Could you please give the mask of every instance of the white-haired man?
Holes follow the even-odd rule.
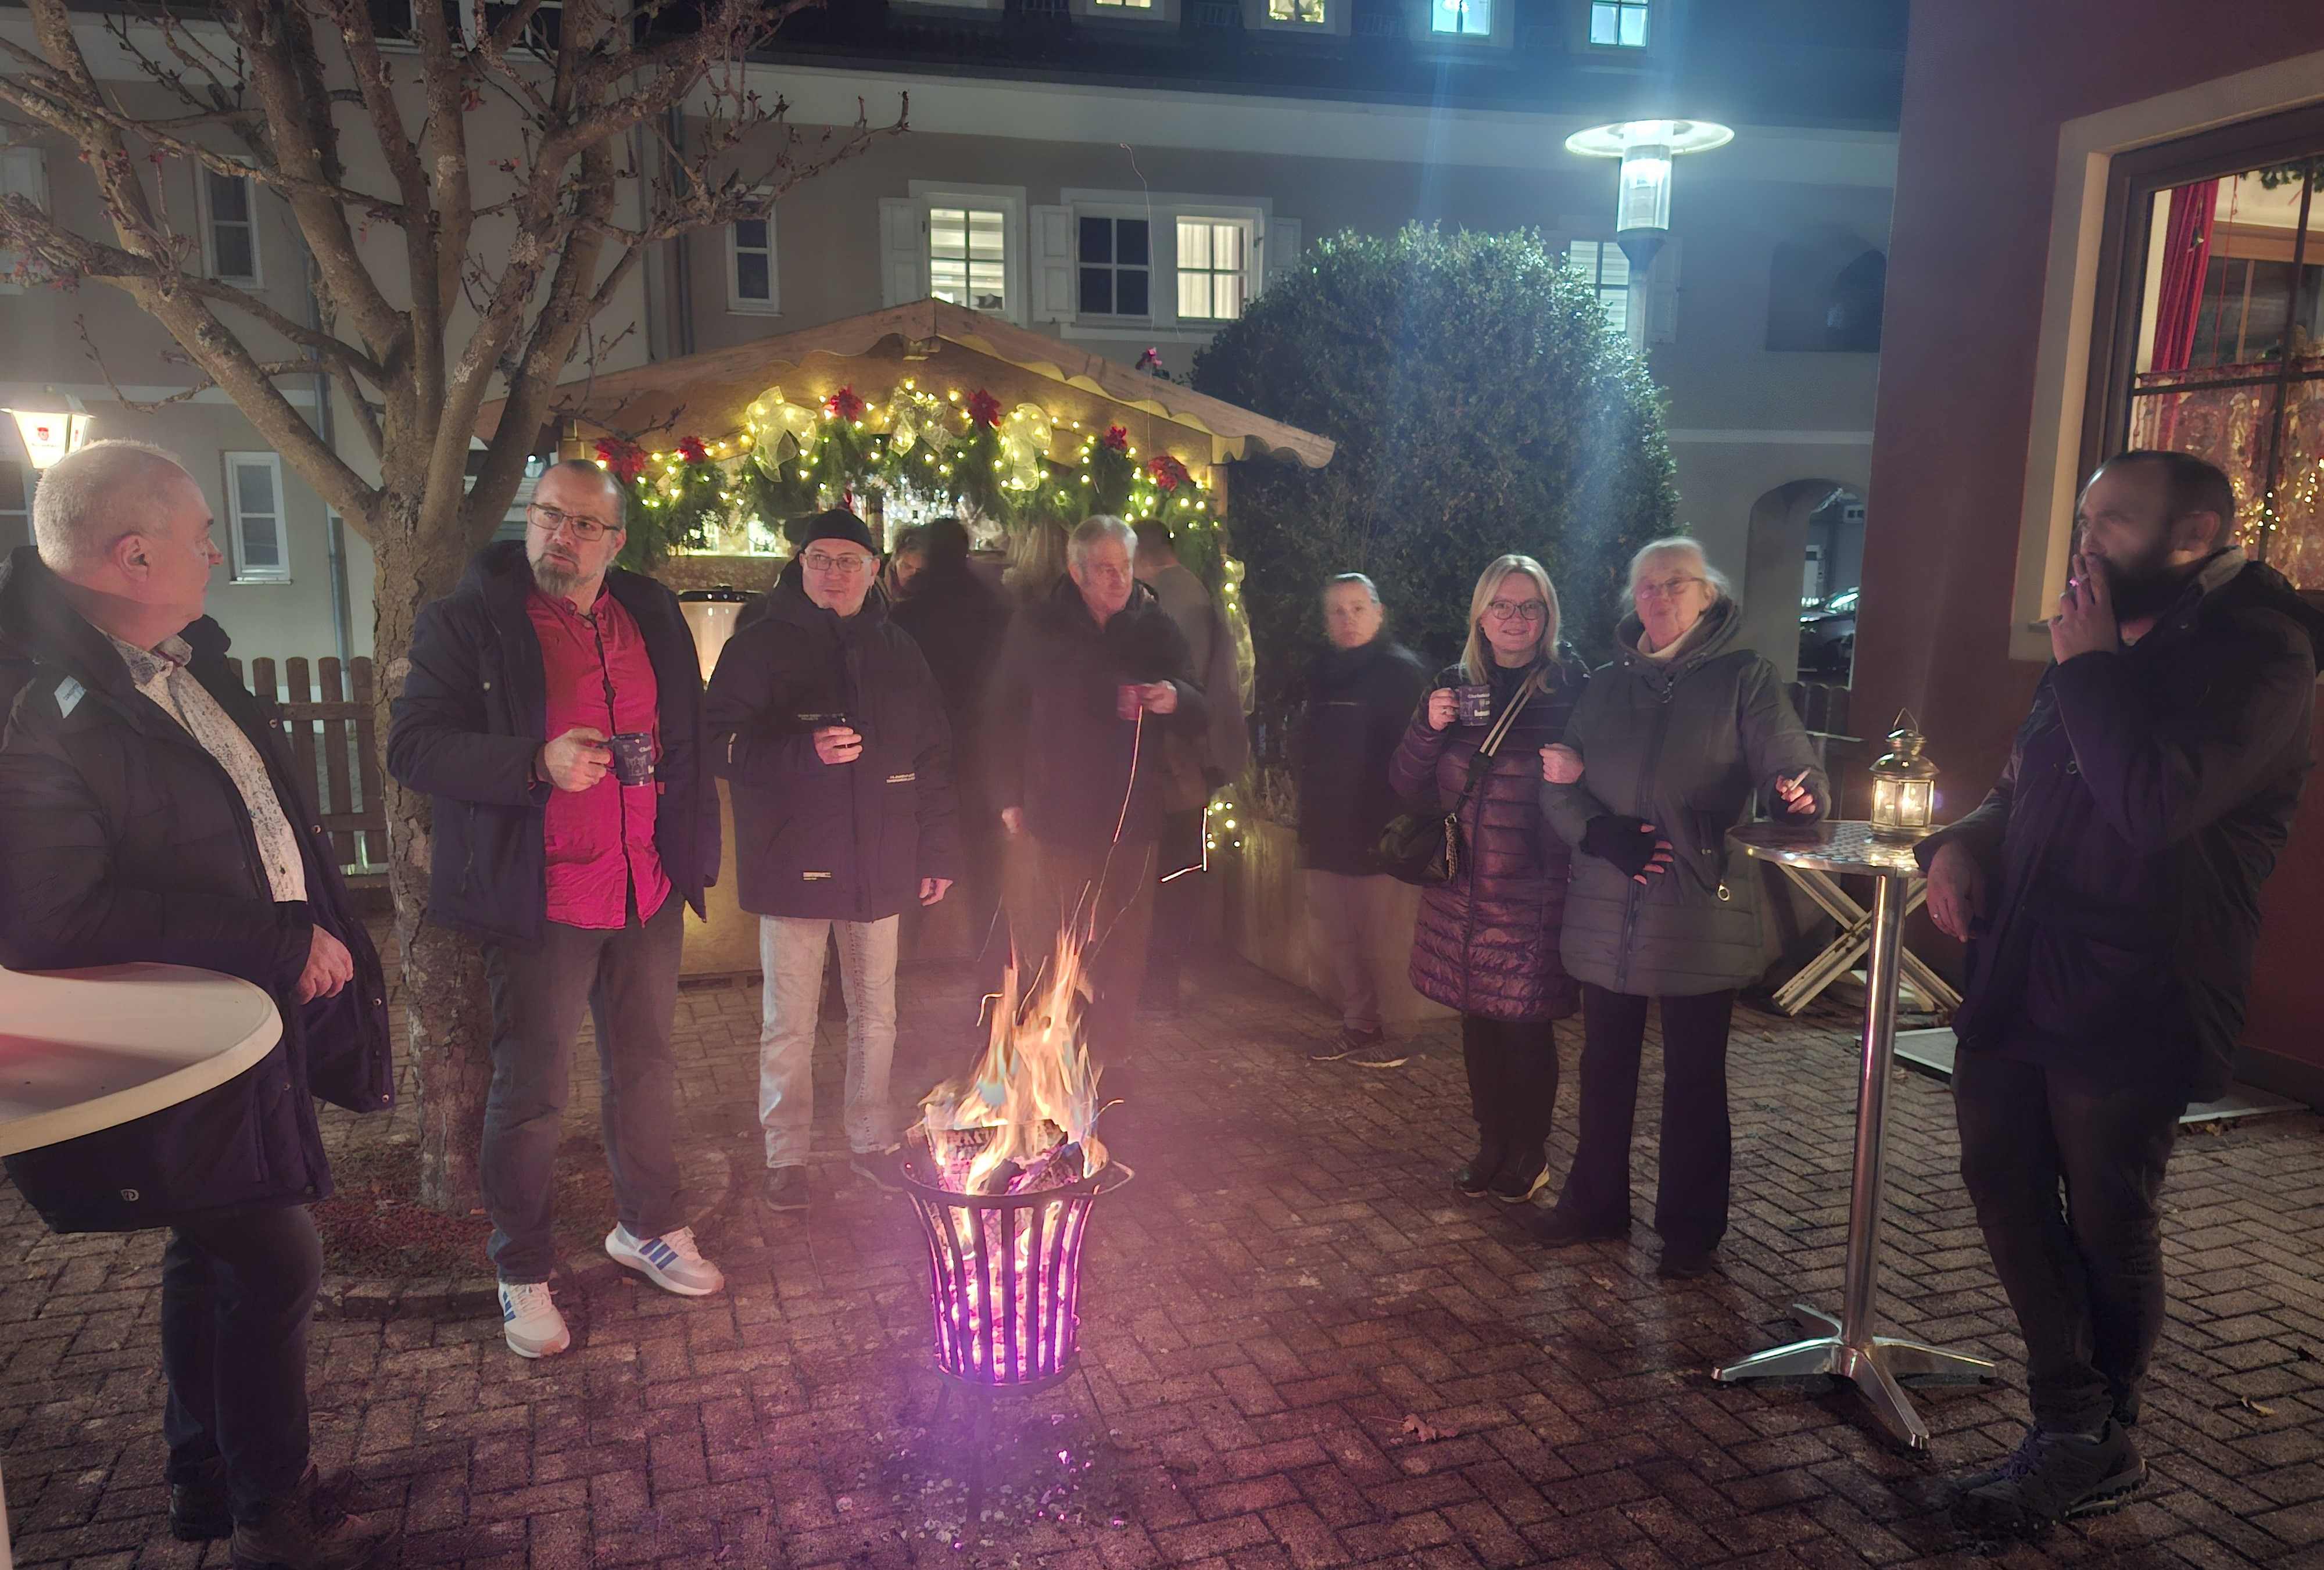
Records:
[[[34,546],[18,548],[0,569],[0,711],[11,712],[0,751],[0,963],[25,970],[161,961],[231,974],[266,989],[282,1015],[281,1040],[259,1063],[220,1087],[120,1126],[9,1158],[8,1172],[51,1227],[60,1232],[172,1229],[162,1260],[161,1313],[171,1530],[181,1541],[231,1538],[234,1563],[325,1570],[358,1564],[370,1547],[318,1501],[309,1450],[306,1337],[321,1269],[320,1241],[305,1207],[332,1191],[313,1098],[367,1111],[390,1104],[392,1076],[381,966],[265,716],[226,665],[226,635],[203,613],[208,579],[220,559],[203,490],[170,454],[139,442],[98,442],[66,457],[42,479],[33,506]]]
[[[1122,519],[1101,515],[1083,521],[1068,538],[1068,576],[1014,623],[996,675],[987,741],[993,800],[1014,845],[1006,898],[1019,962],[1029,970],[1050,956],[1061,930],[1077,919],[1101,940],[1091,970],[1095,990],[1086,1035],[1093,1056],[1108,1063],[1116,1091],[1127,1083],[1121,1064],[1145,966],[1153,913],[1155,854],[1164,816],[1158,730],[1200,735],[1209,715],[1185,638],[1134,573],[1135,535]]]

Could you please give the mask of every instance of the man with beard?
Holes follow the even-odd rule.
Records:
[[[2023,1530],[2116,1504],[2144,1481],[2145,1467],[2127,1433],[2164,1311],[2158,1198],[2179,1121],[2189,1103],[2222,1095],[2242,1024],[2259,918],[2258,890],[2282,849],[2309,761],[2311,705],[2324,623],[2280,575],[2230,546],[2236,500],[2226,474],[2189,454],[2135,450],[2103,464],[2080,496],[2077,550],[2051,629],[2053,655],[1999,782],[1975,813],[1919,846],[1936,924],[1970,945],[1953,1084],[1966,1185],[2027,1348],[2032,1428],[2013,1456],[1960,1482],[1962,1508],[1984,1525]]]
[[[698,657],[673,592],[656,582],[613,565],[625,542],[622,492],[597,465],[576,459],[552,465],[536,483],[524,539],[487,546],[452,593],[420,611],[388,740],[387,767],[407,786],[435,797],[429,918],[481,941],[493,1005],[493,1076],[483,1131],[481,1173],[507,1345],[528,1360],[563,1353],[571,1338],[548,1284],[555,1264],[556,1160],[581,1013],[591,1012],[603,1088],[603,1134],[619,1216],[604,1245],[614,1262],[679,1296],[708,1296],[724,1284],[687,1227],[678,1167],[673,1027],[686,904],[698,914],[720,858],[716,796],[706,759]]]

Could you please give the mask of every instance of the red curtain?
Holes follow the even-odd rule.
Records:
[[[2150,369],[2156,372],[2183,370],[2190,365],[2202,298],[2219,181],[2209,179],[2175,188],[2171,192],[2154,343]]]

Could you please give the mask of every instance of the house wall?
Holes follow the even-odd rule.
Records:
[[[2043,319],[2062,127],[2069,122],[2324,49],[2324,10],[2310,0],[2259,0],[2195,17],[2179,0],[2063,0],[2032,7],[2009,0],[1951,0],[1914,7],[1907,62],[1871,487],[1855,712],[1914,709],[1943,773],[1941,818],[1969,810],[1997,775],[2042,667],[2038,658],[2011,658],[2012,607],[2031,449],[2057,437],[2033,417],[2038,345],[2069,324]],[[2251,1043],[2261,1051],[2324,1068],[2324,970],[2294,959],[2324,941],[2324,794],[2311,789],[2287,864],[2265,892],[2268,950],[2255,983]],[[2226,87],[2189,105],[2181,134],[2257,111]]]

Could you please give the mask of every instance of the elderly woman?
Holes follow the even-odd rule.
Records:
[[[1493,561],[1474,586],[1464,658],[1439,674],[1390,761],[1390,784],[1417,811],[1443,813],[1459,805],[1460,854],[1452,880],[1425,890],[1415,933],[1409,977],[1416,991],[1462,1014],[1464,1056],[1480,1140],[1478,1153],[1452,1180],[1460,1192],[1517,1203],[1531,1199],[1546,1180],[1545,1143],[1555,1100],[1558,1066],[1552,1024],[1577,1012],[1576,988],[1559,963],[1558,937],[1569,867],[1566,846],[1545,829],[1539,803],[1538,755],[1563,736],[1582,684],[1580,670],[1559,656],[1560,614],[1555,591],[1540,564],[1516,554]],[[1506,731],[1490,758],[1479,756],[1498,728]],[[1466,715],[1455,689],[1471,688]],[[1478,713],[1479,689],[1489,702]]]
[[[1563,967],[1582,983],[1584,1020],[1577,1153],[1557,1204],[1533,1225],[1553,1246],[1628,1235],[1630,1203],[1629,1152],[1648,1003],[1659,1004],[1665,1079],[1655,1227],[1664,1244],[1658,1273],[1670,1280],[1702,1276],[1727,1227],[1731,1139],[1724,1065],[1735,991],[1766,967],[1757,872],[1728,845],[1728,832],[1761,808],[1804,822],[1826,812],[1830,788],[1775,668],[1738,642],[1742,611],[1696,542],[1676,537],[1645,546],[1630,565],[1631,612],[1618,627],[1616,661],[1593,675],[1561,745],[1543,749],[1542,811],[1560,836],[1576,849],[1562,941]]]

